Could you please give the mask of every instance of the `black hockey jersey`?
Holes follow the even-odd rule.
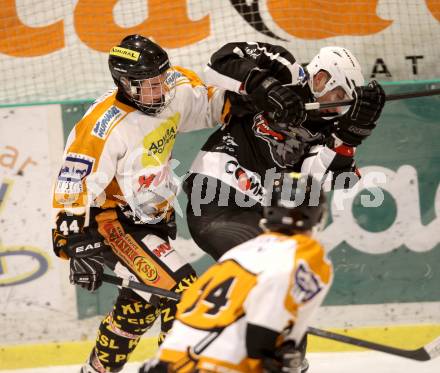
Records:
[[[354,170],[353,154],[339,154],[324,144],[331,139],[331,131],[334,121],[311,116],[301,125],[301,131],[315,140],[307,144],[297,137],[272,129],[270,114],[259,111],[245,91],[246,79],[253,69],[267,70],[282,83],[292,85],[292,89],[303,98],[303,102],[310,102],[314,99],[307,82],[307,74],[290,53],[282,47],[263,43],[228,43],[214,54],[205,72],[206,78],[210,83],[228,90],[229,115],[225,120],[225,124],[211,135],[197,156],[191,167],[186,190],[189,191],[194,183],[206,183],[206,179],[211,178],[222,182],[216,186],[219,193],[222,188],[221,184],[225,184],[255,201],[262,204],[265,193],[271,186],[278,173],[287,169],[294,171],[326,175],[333,173],[329,179],[330,183],[336,174],[343,171],[350,171]]]

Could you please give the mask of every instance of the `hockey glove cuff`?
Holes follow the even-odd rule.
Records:
[[[336,125],[334,133],[336,137],[346,144],[353,146],[358,146],[370,135],[376,126],[376,122],[380,116],[385,103],[385,93],[383,89],[374,79],[367,87],[357,87],[354,92],[354,96],[355,102],[346,114],[339,119],[335,124]]]
[[[70,282],[80,286],[90,291],[94,291],[100,287],[102,283],[102,275],[104,271],[104,258],[102,252],[105,246],[103,240],[98,234],[92,230],[84,233],[69,235],[67,238],[67,244],[64,250],[70,259]]]
[[[385,93],[382,87],[377,81],[373,80],[366,86],[357,87],[354,92],[354,103],[347,113],[346,116],[350,118],[353,122],[362,124],[373,123],[377,121],[381,113],[385,103]]]
[[[102,254],[98,254],[89,257],[81,258],[70,258],[70,276],[69,278],[71,283],[72,284],[78,285],[90,291],[93,291],[99,288],[102,284],[102,275],[104,271],[104,259]]]

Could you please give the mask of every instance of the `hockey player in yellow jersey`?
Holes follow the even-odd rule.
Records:
[[[323,300],[332,282],[333,272],[331,264],[327,259],[324,249],[313,237],[313,231],[324,223],[326,212],[326,201],[319,182],[311,177],[288,173],[275,185],[272,205],[263,209],[263,217],[260,223],[265,233],[232,249],[223,255],[218,262],[205,272],[183,295],[172,330],[160,348],[156,357],[140,368],[139,373],[238,372],[306,372],[307,366],[302,365],[304,352],[297,349],[306,331],[312,316]]]
[[[92,291],[101,286],[104,263],[119,275],[165,289],[180,292],[196,279],[194,269],[170,246],[169,238],[175,236],[174,199],[179,187],[173,175],[171,155],[177,133],[213,126],[221,120],[224,96],[223,91],[204,85],[194,72],[178,67],[172,67],[167,54],[160,46],[140,35],[129,35],[111,49],[108,62],[111,74],[117,87],[96,100],[68,136],[63,162],[54,189],[53,245],[56,255],[70,261],[70,282]],[[120,291],[113,310],[101,323],[96,343],[87,362],[80,372],[120,372],[144,332],[160,317],[161,327],[160,343],[172,324],[176,310],[176,302],[124,289]]]

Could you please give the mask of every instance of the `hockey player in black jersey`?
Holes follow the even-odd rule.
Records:
[[[347,187],[355,183],[358,177],[353,157],[358,146],[371,134],[381,113],[385,100],[385,94],[381,86],[374,81],[365,87],[359,62],[348,49],[341,47],[324,47],[304,69],[286,49],[280,46],[255,42],[228,43],[213,54],[205,72],[205,78],[211,84],[228,90],[226,104],[227,112],[223,126],[210,136],[193,163],[184,187],[189,199],[187,214],[189,229],[196,244],[216,260],[232,247],[250,239],[261,233],[258,223],[265,197],[270,192],[272,181],[280,171],[289,170],[322,175],[329,187]],[[307,114],[303,105],[308,102],[333,102],[352,98],[356,101],[349,107],[325,109],[314,115]]]
[[[213,54],[205,72],[207,82],[227,90],[226,113],[223,126],[210,136],[192,165],[183,188],[188,195],[187,218],[190,233],[198,246],[216,260],[233,247],[253,238],[263,232],[258,224],[265,202],[271,199],[273,181],[283,170],[299,171],[305,174],[321,175],[321,181],[331,188],[343,188],[352,186],[359,178],[353,157],[357,147],[373,132],[385,102],[385,94],[381,86],[374,80],[365,87],[360,64],[348,49],[341,47],[323,47],[304,70],[287,49],[280,46],[255,42],[228,43]],[[317,115],[307,115],[304,105],[309,102],[334,102],[354,98],[352,106],[321,110]],[[298,348],[305,354],[307,341],[305,337]],[[309,367],[305,358],[301,369],[304,373]]]

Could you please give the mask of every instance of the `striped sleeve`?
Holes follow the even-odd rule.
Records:
[[[259,42],[233,42],[225,45],[213,54],[205,70],[206,82],[224,89],[238,93],[245,93],[244,89],[245,83],[251,72],[256,69],[270,71],[270,75],[277,79],[284,84],[297,84],[305,79],[304,69],[298,64],[292,54],[282,46]]]
[[[297,235],[293,237],[297,243],[294,261],[294,266],[290,276],[288,290],[284,299],[284,308],[291,314],[294,325],[289,338],[299,343],[303,337],[310,322],[313,316],[323,301],[328,292],[332,282],[333,276],[333,271],[331,263],[327,258],[323,247],[315,240],[309,236],[301,235]]]
[[[88,226],[88,212],[93,199],[101,193],[111,182],[116,172],[116,162],[120,145],[115,139],[109,140],[110,135],[115,128],[125,117],[131,108],[124,105],[115,104],[115,94],[104,96],[101,101],[96,103],[75,126],[69,136],[66,146],[61,167],[53,191],[53,206],[55,217],[61,212],[67,212],[79,215],[86,214],[85,226]]]

